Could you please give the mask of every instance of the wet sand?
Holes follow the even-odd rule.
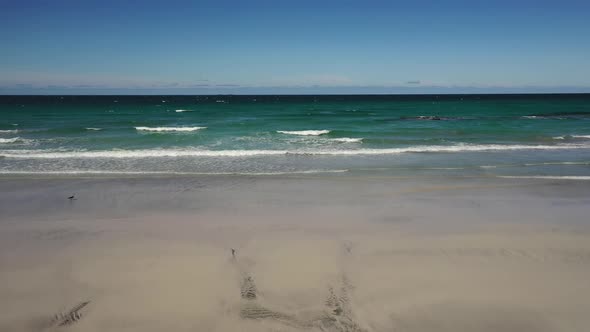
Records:
[[[219,177],[105,178],[1,178],[0,186],[0,331],[489,331],[584,331],[590,327],[590,282],[590,181],[480,178],[407,178],[336,175],[332,176],[264,177],[230,176]],[[86,301],[91,302],[70,316],[74,307]],[[66,198],[75,193],[76,201]]]

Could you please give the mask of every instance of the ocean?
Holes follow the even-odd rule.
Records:
[[[550,94],[546,95],[403,95],[241,96],[231,95],[209,96],[0,96],[0,173],[4,176],[28,174],[51,175],[87,175],[246,174],[253,175],[294,174],[345,174],[403,176],[452,176],[531,177],[590,179],[590,94]]]

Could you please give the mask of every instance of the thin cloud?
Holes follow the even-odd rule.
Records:
[[[349,77],[343,75],[333,74],[308,74],[308,75],[280,77],[272,79],[269,85],[280,86],[300,87],[309,86],[347,86],[354,85],[354,80]]]

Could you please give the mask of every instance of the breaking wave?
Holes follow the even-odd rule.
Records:
[[[471,152],[498,151],[537,150],[558,150],[589,149],[590,145],[578,144],[548,145],[500,145],[496,144],[480,145],[461,144],[448,146],[419,146],[399,148],[373,149],[324,150],[209,150],[187,149],[159,149],[137,150],[112,150],[90,151],[66,151],[44,150],[0,150],[0,156],[7,158],[50,159],[77,158],[148,158],[171,157],[241,157],[290,155],[311,156],[315,155],[338,156],[373,155],[385,155],[409,153],[448,153]]]
[[[54,171],[22,171],[0,170],[0,174],[9,175],[90,175],[208,175],[248,175],[252,176],[279,175],[299,175],[314,174],[337,173],[345,173],[349,171],[346,169],[316,169],[312,170],[292,171],[260,172],[199,172],[165,171],[120,171],[98,170],[76,170]]]
[[[136,130],[140,131],[161,132],[190,132],[199,130],[208,128],[206,127],[135,127]]]
[[[540,179],[561,180],[590,180],[590,176],[499,176],[497,177],[504,178],[509,178],[528,179]]]
[[[13,143],[20,141],[22,139],[19,137],[16,137],[12,138],[0,138],[0,144],[4,144]]]
[[[348,138],[344,137],[346,138],[336,138],[330,139],[331,141],[347,143],[355,143],[362,142],[363,138]]]
[[[13,137],[11,138],[0,138],[0,144],[12,144],[29,145],[36,142],[35,140],[22,138],[20,137]]]
[[[292,135],[309,136],[317,136],[326,134],[330,133],[330,130],[303,130],[301,131],[277,131],[277,133]]]
[[[559,140],[570,139],[590,139],[590,135],[566,135],[562,136],[558,136],[553,137],[551,138]]]
[[[567,119],[585,119],[590,117],[590,112],[555,112],[551,113],[531,114],[529,115],[521,116],[521,118],[530,119],[556,119],[560,120]]]

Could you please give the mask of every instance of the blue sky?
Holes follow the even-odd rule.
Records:
[[[284,0],[262,1],[55,1],[0,0],[0,94],[23,93],[60,94],[191,93],[446,93],[477,92],[590,92],[590,1],[345,1],[288,1]]]

